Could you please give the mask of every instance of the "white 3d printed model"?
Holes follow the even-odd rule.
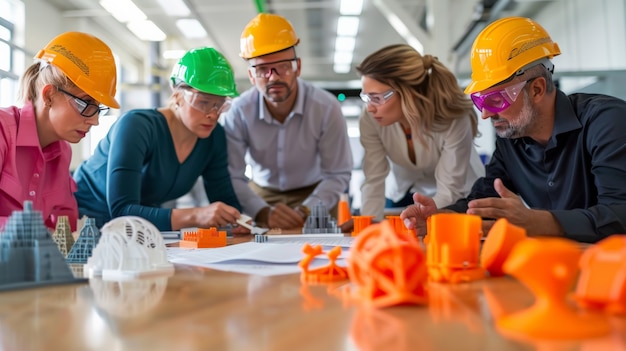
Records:
[[[84,272],[91,277],[101,275],[103,279],[117,280],[132,279],[147,275],[166,274],[174,271],[174,266],[167,261],[166,247],[163,242],[160,232],[153,224],[142,218],[134,216],[122,216],[114,219],[104,225],[101,230],[101,238],[84,268]]]

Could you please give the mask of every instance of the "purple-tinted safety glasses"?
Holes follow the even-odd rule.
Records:
[[[493,113],[499,113],[507,109],[510,105],[514,103],[526,84],[538,77],[534,77],[525,81],[506,87],[500,90],[493,91],[483,95],[479,91],[470,95],[472,100],[477,108],[481,112],[485,109]]]

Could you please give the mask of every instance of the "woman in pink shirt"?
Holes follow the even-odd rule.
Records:
[[[36,62],[27,69],[21,79],[19,97],[24,103],[22,108],[14,106],[0,109],[0,229],[14,210],[22,210],[24,200],[32,201],[34,209],[41,211],[47,228],[55,228],[58,216],[67,215],[74,231],[78,215],[77,204],[73,194],[76,186],[70,174],[71,149],[69,143],[78,143],[93,125],[97,125],[99,116],[107,111],[109,107],[120,108],[114,97],[116,89],[116,66],[111,50],[104,42],[89,34],[77,32],[66,32],[54,38],[35,57]]]

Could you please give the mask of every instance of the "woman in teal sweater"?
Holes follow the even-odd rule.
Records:
[[[230,98],[237,95],[232,69],[222,54],[212,48],[191,49],[182,57],[174,68],[171,77],[173,92],[168,106],[155,109],[138,109],[127,112],[113,125],[108,134],[98,145],[93,156],[81,164],[73,174],[79,188],[75,194],[79,208],[79,213],[95,219],[99,227],[111,219],[121,216],[132,215],[145,218],[162,231],[177,230],[187,227],[216,227],[234,223],[240,216],[240,204],[233,190],[228,169],[225,132],[218,122],[219,115],[230,105]],[[203,207],[180,209],[160,208],[161,204],[186,194],[192,187],[199,176],[202,176],[210,205]]]

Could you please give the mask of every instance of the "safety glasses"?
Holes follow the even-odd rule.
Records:
[[[367,94],[362,92],[359,95],[362,101],[368,104],[370,104],[376,106],[380,106],[386,103],[389,98],[394,95],[395,92],[396,91],[392,89],[382,93],[371,93]]]
[[[276,74],[282,77],[287,76],[296,71],[298,67],[297,62],[298,58],[296,56],[295,58],[257,65],[249,66],[249,69],[253,76],[257,78],[265,79],[269,79],[272,73]]]
[[[230,107],[231,99],[214,95],[194,91],[187,89],[183,89],[183,97],[186,102],[195,109],[205,114],[214,113],[220,114],[226,112]]]
[[[483,95],[479,91],[470,95],[473,102],[481,113],[484,109],[493,113],[499,113],[507,109],[510,105],[514,103],[522,91],[526,84],[538,77],[534,77],[516,84],[504,88],[499,90],[493,91]]]
[[[73,104],[81,116],[88,118],[93,116],[97,114],[100,116],[105,115],[109,111],[109,107],[102,105],[98,105],[91,103],[76,96],[56,86],[56,89],[69,97],[73,99],[74,104]]]

